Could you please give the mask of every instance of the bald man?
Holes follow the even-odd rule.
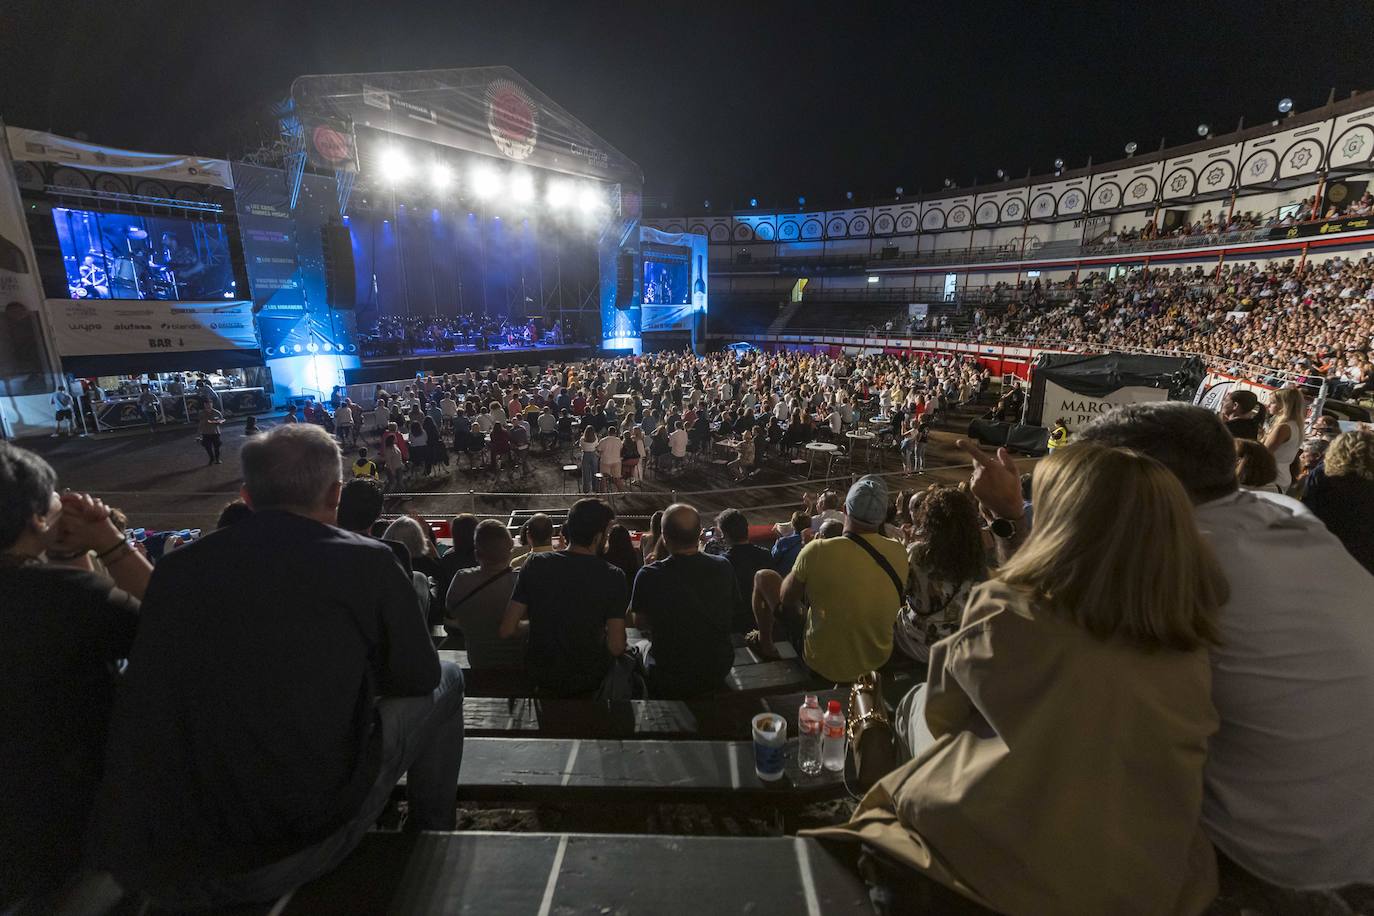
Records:
[[[647,680],[651,696],[664,699],[684,699],[721,689],[732,665],[731,613],[738,599],[738,588],[730,561],[700,552],[701,523],[698,511],[685,503],[676,503],[665,510],[662,522],[663,540],[671,555],[642,568],[635,578],[630,606],[638,626],[652,630],[652,644],[646,660]]]

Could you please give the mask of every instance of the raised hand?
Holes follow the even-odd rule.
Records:
[[[970,480],[970,490],[981,505],[997,517],[1015,519],[1022,517],[1024,509],[1019,472],[1013,458],[1005,448],[998,448],[995,455],[984,452],[974,441],[960,438],[955,445],[972,459],[972,472]]]

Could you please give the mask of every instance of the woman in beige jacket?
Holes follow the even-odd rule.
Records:
[[[1148,456],[1089,443],[1060,448],[1037,468],[1034,483],[1035,529],[1017,554],[971,595],[960,630],[934,645],[924,695],[924,738],[912,738],[913,759],[872,787],[849,824],[819,834],[861,840],[887,858],[917,871],[985,906],[1009,914],[1190,914],[1203,912],[1216,892],[1215,858],[1199,822],[1207,739],[1217,729],[1206,646],[1215,641],[1215,611],[1226,595],[1226,582],[1196,530],[1187,496],[1171,473]]]

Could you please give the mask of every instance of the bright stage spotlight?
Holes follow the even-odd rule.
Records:
[[[547,201],[550,206],[556,208],[562,208],[571,204],[574,197],[574,188],[568,180],[556,179],[549,183],[546,194]]]
[[[480,198],[488,199],[500,192],[503,183],[501,174],[489,166],[479,166],[473,170],[471,183],[473,192]]]
[[[413,165],[405,153],[395,147],[385,149],[381,154],[379,161],[379,166],[383,175],[388,181],[395,183],[403,181],[409,178],[413,171]]]
[[[578,206],[585,214],[591,214],[595,212],[603,206],[602,198],[596,187],[584,187],[580,192],[578,196]]]
[[[447,189],[452,184],[453,178],[453,174],[451,168],[447,165],[443,163],[435,163],[432,167],[430,173],[430,179],[432,187],[436,190],[442,191]]]
[[[535,187],[533,177],[527,172],[521,171],[511,175],[509,181],[509,189],[511,197],[519,203],[527,203],[533,200],[535,196]]]

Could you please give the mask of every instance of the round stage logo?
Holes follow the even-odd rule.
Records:
[[[339,132],[328,126],[316,126],[311,133],[314,148],[320,157],[329,162],[340,162],[349,158],[349,143],[347,138]]]
[[[532,154],[536,146],[538,134],[538,110],[535,103],[522,87],[508,80],[501,79],[489,84],[486,91],[487,105],[487,124],[491,137],[503,154],[512,159],[524,160]]]

